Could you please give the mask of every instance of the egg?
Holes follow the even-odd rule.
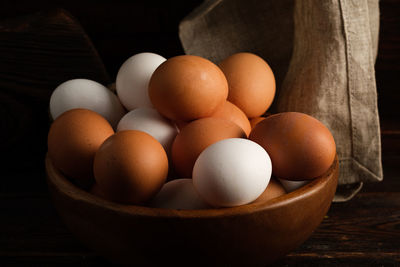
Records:
[[[229,91],[228,100],[237,106],[246,114],[248,118],[252,118],[260,116],[265,113],[272,103],[275,95],[275,77],[269,65],[260,57],[251,53],[237,53],[232,55],[220,62],[219,66],[227,78],[229,86]]]
[[[83,109],[73,109],[65,112],[54,120],[50,128],[48,135],[48,154],[54,165],[56,167],[69,177],[84,181],[88,181],[93,180],[93,161],[96,152],[104,141],[109,137],[114,134],[112,127],[104,118],[94,111]]]
[[[168,182],[164,185],[160,191],[154,198],[150,203],[150,206],[153,207],[169,209],[204,209],[209,207],[201,198],[195,189],[193,185],[192,179],[182,178],[184,179],[176,179]]]
[[[165,58],[157,54],[145,52],[146,53],[140,53],[133,56],[126,60],[119,69],[116,80],[116,90],[119,98],[126,109],[131,110],[140,107],[152,107],[152,105],[148,95],[148,86],[151,76],[158,66],[166,60]]]
[[[250,120],[251,128],[252,129],[260,122],[266,118],[264,117],[257,117],[253,118]]]
[[[310,180],[300,181],[294,181],[282,179],[279,179],[280,182],[285,189],[288,193],[292,192],[300,188],[310,182]]]
[[[229,138],[240,137],[246,138],[246,136],[243,130],[233,122],[218,118],[209,117],[207,118],[196,120],[186,125],[176,137],[172,145],[172,160],[175,170],[180,177],[191,177],[194,164],[200,153],[210,145],[218,141]]]
[[[55,119],[66,111],[77,108],[89,109],[98,113],[104,117],[114,128],[125,113],[125,110],[121,104],[117,96],[104,86],[94,81],[86,79],[73,79],[60,84],[53,92],[50,98],[50,104],[49,106],[51,117]]]
[[[153,137],[145,132],[133,130],[127,130],[118,132],[107,139],[101,146],[96,153],[93,166],[95,179],[100,191],[103,192],[105,197],[115,202],[129,204],[139,204],[147,201],[153,197],[160,190],[166,179],[168,171],[168,160],[167,155],[161,144]]]
[[[193,171],[193,183],[197,191],[204,200],[209,204],[215,207],[229,207],[241,205],[249,203],[257,199],[265,190],[269,182],[271,175],[271,162],[267,153],[261,146],[254,142],[246,139],[238,138],[230,138],[215,143],[206,148],[200,155],[196,161]]]
[[[247,136],[249,135],[251,130],[251,126],[249,121],[246,115],[236,106],[230,102],[229,101],[225,101],[221,106],[217,108],[217,110],[213,113],[211,117],[213,117],[225,119],[229,120],[233,122],[242,128],[246,135]]]
[[[280,196],[286,194],[285,188],[281,185],[281,183],[271,178],[266,189],[264,191],[254,202],[254,203],[265,202],[269,200]]]
[[[117,127],[117,131],[128,130],[137,130],[145,132],[149,134],[159,141],[164,148],[168,155],[169,151],[170,153],[171,146],[174,139],[178,132],[178,130],[174,123],[167,119],[161,116],[156,110],[152,108],[142,107],[143,108],[138,108],[127,113],[120,121]]]
[[[267,151],[271,158],[273,167],[273,173],[276,177],[289,180],[306,180],[313,179],[325,173],[333,163],[336,153],[336,148],[334,139],[331,133],[326,126],[316,119],[304,113],[292,112],[285,112],[269,116],[264,120],[258,123],[252,131],[249,138],[262,146]]]
[[[152,75],[149,85],[149,93],[150,99],[155,108],[164,116],[175,121],[189,121],[200,118],[211,116],[218,107],[223,104],[227,97],[228,93],[228,83],[222,71],[212,62],[202,57],[189,55],[183,55],[170,58],[159,66]]]

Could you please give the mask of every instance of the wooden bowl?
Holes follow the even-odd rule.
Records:
[[[326,174],[314,180],[296,191],[262,203],[256,203],[230,208],[199,210],[176,210],[117,204],[99,198],[75,186],[55,168],[47,155],[46,160],[47,181],[54,204],[66,226],[88,247],[105,257],[115,262],[138,266],[168,264],[192,266],[227,265],[240,265],[245,266],[266,265],[285,255],[306,240],[320,223],[328,210],[336,190],[338,174],[338,162],[337,158]]]

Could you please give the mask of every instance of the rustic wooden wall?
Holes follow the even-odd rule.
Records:
[[[177,34],[179,21],[195,7],[202,2],[201,0],[179,1],[156,1],[152,0],[140,1],[109,0],[105,1],[85,0],[86,1],[66,0],[38,0],[34,1],[24,0],[18,0],[14,1],[4,0],[0,2],[0,20],[33,13],[38,11],[49,10],[56,8],[63,8],[70,12],[82,25],[92,40],[112,77],[115,77],[117,71],[122,62],[130,56],[138,52],[151,51],[169,57],[182,53],[182,48]]]

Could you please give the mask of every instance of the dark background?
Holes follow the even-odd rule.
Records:
[[[2,0],[0,4],[0,121],[1,128],[0,137],[1,164],[0,197],[0,265],[23,265],[27,264],[46,265],[99,265],[103,260],[80,244],[69,232],[60,221],[49,199],[44,172],[44,159],[49,122],[47,112],[49,96],[56,85],[72,77],[75,70],[70,68],[75,65],[77,73],[85,73],[103,83],[113,82],[119,67],[129,56],[146,51],[158,53],[168,58],[183,53],[178,36],[178,25],[180,20],[202,1],[121,1],[80,1],[64,0],[52,1]],[[400,263],[400,177],[400,113],[398,108],[400,101],[399,79],[400,75],[400,0],[380,0],[381,22],[378,58],[376,64],[376,77],[378,92],[378,102],[381,121],[384,176],[384,182],[365,186],[356,198],[347,203],[333,204],[327,218],[309,240],[283,260],[281,264],[320,264],[325,266],[337,264],[362,266],[373,264],[392,266]],[[83,62],[91,62],[84,66],[78,61],[70,63],[70,54],[61,56],[66,61],[60,74],[33,60],[45,56],[56,59],[57,51],[50,55],[32,54],[38,46],[48,43],[50,48],[55,41],[47,34],[54,30],[60,32],[58,25],[43,32],[39,39],[32,39],[30,30],[21,35],[25,28],[23,17],[41,11],[49,11],[55,8],[63,8],[73,15],[88,35],[104,64],[106,72],[96,60],[87,60],[97,55],[76,49]],[[69,35],[65,34],[72,43],[86,42]],[[40,29],[40,25],[48,21],[39,21],[31,27]],[[355,217],[364,219],[363,223],[354,222]],[[35,40],[26,47],[27,40]],[[78,34],[80,29],[71,26]]]
[[[24,0],[18,0],[14,1],[6,0],[0,1],[0,19],[2,20],[18,16],[31,14],[40,11],[47,10],[51,10],[55,8],[63,8],[70,12],[81,24],[94,44],[112,77],[114,80],[118,69],[127,58],[136,53],[148,51],[160,54],[167,58],[173,56],[184,53],[183,52],[178,35],[178,25],[180,20],[203,1],[199,0],[181,1],[156,1],[152,0],[142,1],[129,1],[115,0],[101,1],[87,0],[83,1],[69,0],[57,0],[53,1],[45,0],[38,0],[34,1]]]

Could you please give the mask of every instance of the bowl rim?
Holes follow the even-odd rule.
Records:
[[[109,201],[96,196],[76,186],[55,167],[47,153],[45,159],[46,176],[48,185],[53,185],[60,193],[74,201],[83,202],[101,209],[105,209],[130,216],[168,218],[209,218],[218,217],[241,216],[252,213],[275,209],[312,196],[322,189],[334,178],[337,183],[339,162],[336,154],[334,161],[328,170],[322,175],[312,180],[307,184],[296,190],[278,197],[262,202],[256,202],[234,207],[216,208],[192,210],[157,208],[144,206],[121,204]]]

